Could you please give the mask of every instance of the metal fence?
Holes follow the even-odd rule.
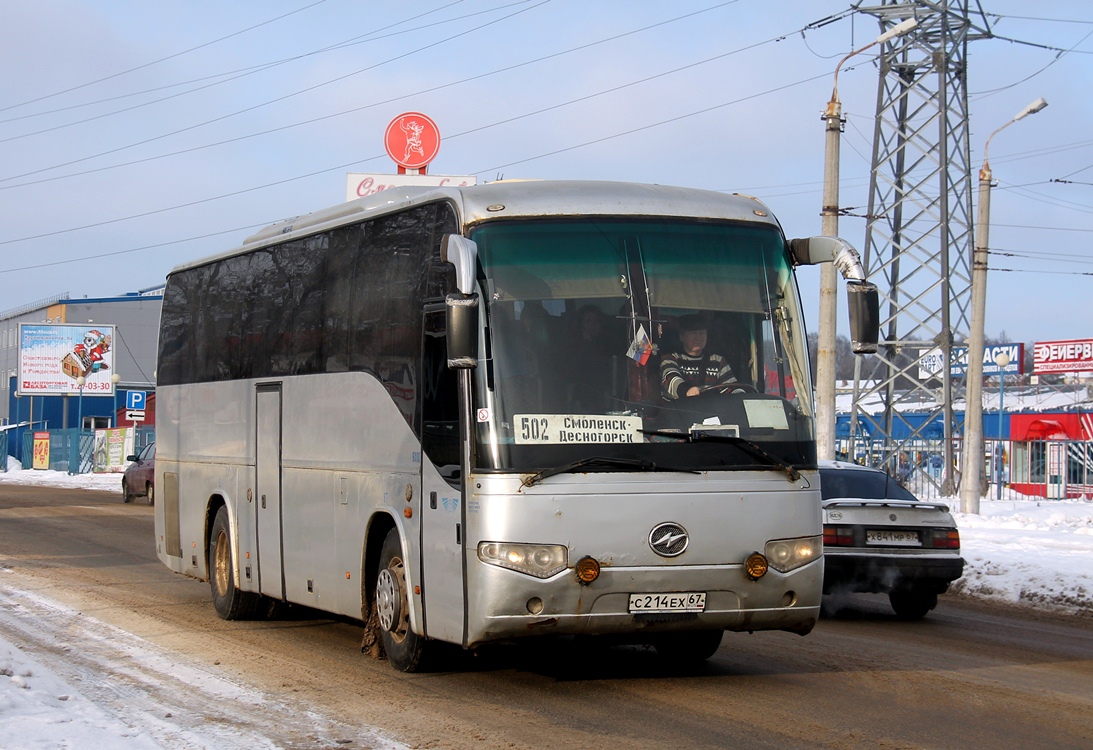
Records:
[[[91,473],[93,469],[95,442],[95,432],[90,430],[81,431],[74,428],[66,430],[29,431],[23,435],[20,459],[24,468],[28,469],[33,466],[35,434],[49,433],[48,469],[76,474]],[[155,440],[155,431],[153,427],[136,429],[133,452],[138,453],[146,446]]]
[[[1065,440],[1012,441],[986,440],[984,447],[984,475],[980,478],[981,494],[988,499],[1016,500],[1028,497],[1054,499],[1078,498],[1093,499],[1093,442]],[[955,439],[952,453],[957,459],[953,466],[945,467],[943,439],[924,439],[901,444],[897,453],[884,441],[864,441],[860,437],[853,442],[853,456],[848,439],[837,443],[840,458],[883,469],[914,494],[923,498],[943,497],[947,479],[951,478],[952,497],[958,494],[961,478],[962,441]]]

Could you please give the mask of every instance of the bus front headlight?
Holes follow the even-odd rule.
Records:
[[[771,540],[765,544],[765,555],[769,562],[770,567],[779,572],[786,573],[802,566],[819,558],[822,553],[822,535],[789,539]]]
[[[477,553],[480,560],[485,563],[498,566],[543,579],[551,577],[567,568],[567,548],[561,545],[524,544],[514,543],[482,542],[478,545]]]

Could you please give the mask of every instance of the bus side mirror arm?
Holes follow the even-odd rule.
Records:
[[[443,261],[454,265],[456,273],[456,283],[458,291],[466,295],[473,294],[475,283],[475,272],[477,264],[477,247],[476,243],[460,235],[450,234],[444,236],[441,245],[441,256]]]
[[[847,283],[848,308],[850,321],[852,351],[856,354],[874,353],[878,350],[879,332],[879,292],[875,284],[868,282],[858,252],[842,238],[817,236],[790,240],[788,244],[793,261],[800,265],[811,265],[824,262],[833,262]]]
[[[475,291],[475,273],[477,265],[477,243],[457,234],[448,234],[443,237],[441,245],[442,261],[450,263],[455,267],[457,292],[447,295],[446,302],[447,364],[450,369],[471,369],[477,367],[478,331],[478,313],[479,299]]]

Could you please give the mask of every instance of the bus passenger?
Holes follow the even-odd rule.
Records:
[[[678,323],[682,348],[681,352],[666,353],[661,360],[661,386],[665,398],[671,400],[686,397],[696,396],[713,387],[722,386],[737,382],[730,366],[725,358],[719,354],[705,352],[707,341],[707,324],[701,316],[692,314],[681,317]]]
[[[575,329],[568,345],[566,355],[569,361],[570,385],[570,398],[573,406],[583,413],[602,413],[611,406],[609,402],[612,386],[613,343],[608,318],[596,305],[588,304],[578,309]]]

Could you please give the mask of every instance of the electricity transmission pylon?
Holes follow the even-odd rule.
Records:
[[[984,18],[973,24],[966,0],[885,2],[856,10],[879,19],[882,30],[911,17],[919,19],[914,31],[882,44],[867,221],[863,256],[868,278],[879,286],[881,297],[880,347],[875,359],[856,362],[849,448],[868,435],[875,460],[894,469],[901,453],[909,454],[926,439],[943,438],[944,466],[940,487],[946,495],[956,492],[953,403],[955,379],[951,372],[954,342],[961,342],[968,332],[974,223],[972,208],[973,186],[968,127],[967,42],[990,35]],[[927,419],[908,420],[903,411],[928,412]],[[940,415],[944,435],[933,433]]]

